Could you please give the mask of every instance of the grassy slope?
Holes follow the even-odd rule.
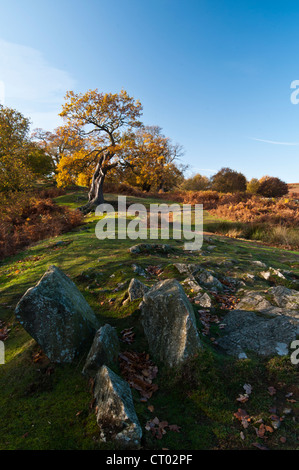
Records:
[[[125,307],[120,304],[126,288],[118,292],[112,292],[118,283],[128,281],[133,277],[132,262],[144,267],[151,265],[161,265],[164,269],[161,279],[176,276],[172,263],[177,262],[201,262],[212,268],[214,263],[229,258],[238,258],[240,271],[248,272],[248,260],[259,259],[274,267],[291,268],[299,275],[299,254],[266,247],[260,244],[237,240],[225,239],[225,245],[216,235],[213,242],[217,247],[212,253],[200,258],[198,254],[187,254],[181,251],[179,256],[164,257],[140,256],[136,259],[126,251],[134,242],[113,240],[100,241],[94,236],[95,218],[89,217],[84,228],[37,244],[0,264],[0,319],[10,323],[11,331],[6,342],[6,364],[0,367],[0,449],[101,449],[110,447],[99,442],[99,435],[94,413],[90,408],[91,397],[90,386],[81,374],[84,357],[75,364],[67,366],[50,365],[44,356],[39,362],[34,362],[33,357],[39,350],[38,346],[14,320],[14,307],[26,289],[35,284],[50,265],[55,264],[65,271],[73,279],[104,325],[107,321],[116,327],[119,333],[123,328],[135,326],[136,342],[130,346],[123,345],[123,351],[129,348],[139,351],[147,350],[147,346],[138,322],[138,301]],[[181,426],[181,433],[168,432],[161,441],[153,439],[145,430],[143,444],[145,448],[194,449],[221,448],[225,449],[252,448],[252,442],[266,443],[257,438],[253,426],[245,431],[233,416],[239,407],[244,408],[254,417],[269,422],[269,407],[276,406],[280,414],[285,406],[291,407],[298,419],[298,408],[296,403],[288,404],[285,394],[292,390],[298,397],[298,378],[296,368],[292,366],[288,357],[262,361],[252,356],[247,360],[241,361],[222,356],[207,336],[205,351],[187,365],[183,371],[166,371],[159,363],[158,390],[148,404],[141,403],[137,392],[133,392],[137,413],[143,428],[148,420],[156,417]],[[293,414],[285,419],[280,429],[269,436],[266,445],[271,448],[296,448],[298,442]],[[240,405],[236,400],[245,383],[250,383],[255,391],[247,404]],[[76,193],[58,198],[59,203],[75,207],[81,204],[82,195]],[[267,391],[268,386],[275,386],[279,392],[273,397]],[[149,204],[152,200],[127,199]],[[220,331],[213,327],[211,332],[216,338]],[[154,415],[147,409],[149,404],[155,407]],[[65,241],[69,244],[55,246],[56,241]],[[285,444],[280,442],[280,436],[288,438]],[[213,218],[206,216],[206,222],[212,223]],[[240,439],[240,431],[244,431],[245,439]],[[153,276],[148,285],[157,280]],[[116,299],[112,304],[108,302],[112,297]],[[169,242],[179,247],[177,242]]]

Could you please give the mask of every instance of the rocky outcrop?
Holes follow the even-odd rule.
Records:
[[[241,357],[246,357],[246,351],[252,351],[261,356],[282,355],[288,354],[288,349],[290,344],[296,337],[299,332],[299,325],[298,321],[292,318],[281,315],[274,318],[258,315],[253,312],[234,310],[229,312],[223,320],[224,328],[224,336],[218,340],[218,344],[221,348],[225,349],[228,354]]]
[[[267,270],[269,271],[264,271],[260,272],[260,275],[263,279],[268,280],[273,276],[276,276],[282,279],[286,279],[284,275],[279,271],[281,270],[277,270],[271,267]]]
[[[223,290],[223,286],[221,282],[214,276],[212,272],[204,270],[200,272],[195,274],[194,276],[197,282],[201,285],[213,292],[218,292]]]
[[[19,302],[15,310],[16,318],[24,328],[37,342],[51,361],[59,363],[68,363],[72,362],[76,355],[85,347],[89,347],[91,343],[98,326],[98,322],[93,311],[75,285],[61,270],[54,266],[51,266],[35,287],[30,288],[24,295]]]
[[[95,379],[94,395],[96,407],[97,422],[101,430],[101,437],[103,441],[113,441],[123,449],[138,448],[142,437],[142,430],[137,417],[134,406],[131,391],[129,385],[111,370],[107,366],[103,366],[98,372]]]
[[[85,375],[91,376],[95,376],[101,366],[106,365],[110,365],[117,361],[118,356],[120,349],[119,344],[119,340],[115,329],[108,324],[107,324],[98,330],[96,334],[92,345],[86,360],[86,362],[82,372]]]
[[[141,322],[149,344],[149,348],[153,355],[171,367],[176,366],[180,364],[189,357],[195,355],[201,347],[199,335],[197,331],[195,318],[193,309],[181,285],[175,280],[168,280],[157,283],[145,296],[140,306],[141,312]]]
[[[134,278],[133,278],[130,283],[128,291],[128,293],[130,301],[132,301],[143,298],[144,294],[149,291],[149,288],[143,284],[143,283],[138,280]]]
[[[289,289],[283,286],[278,286],[270,288],[266,291],[248,291],[244,293],[244,295],[240,301],[236,306],[236,310],[250,310],[274,316],[280,315],[289,316],[296,318],[299,318],[299,292],[293,289]]]
[[[172,246],[165,244],[153,244],[141,243],[130,248],[129,251],[132,254],[144,254],[142,253],[149,254],[156,254],[154,253],[161,254],[167,254],[171,253],[175,250]]]
[[[200,306],[204,308],[211,308],[212,306],[212,300],[210,296],[206,293],[202,293],[204,294],[199,294],[195,296],[193,300],[195,303],[195,304]]]
[[[175,263],[174,266],[178,270],[180,274],[188,274],[190,280],[197,282],[198,285],[202,287],[202,286],[211,291],[215,292],[219,292],[223,291],[223,285],[214,274],[214,273],[203,268],[199,265],[193,264]]]
[[[293,289],[289,289],[283,286],[276,286],[278,287],[274,287],[270,288],[268,292],[273,296],[274,301],[277,305],[278,307],[287,309],[292,310],[296,310],[298,318],[299,318],[299,293],[298,291]]]
[[[244,295],[240,301],[236,306],[237,311],[238,310],[252,310],[261,312],[266,311],[272,308],[272,305],[269,300],[266,299],[265,296],[264,292],[258,291],[247,291]]]

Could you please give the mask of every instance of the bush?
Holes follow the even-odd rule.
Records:
[[[81,212],[72,210],[57,205],[50,199],[43,199],[31,193],[20,193],[15,192],[8,194],[0,194],[0,258],[12,255],[32,243],[49,237],[56,236],[73,228],[81,224],[83,219]]]
[[[183,190],[192,191],[203,191],[208,189],[210,184],[209,178],[206,177],[199,174],[197,174],[185,180],[184,181],[181,186]]]
[[[239,173],[229,168],[223,168],[211,178],[212,189],[219,192],[228,193],[232,193],[240,191],[245,192],[246,191],[247,183],[246,177],[241,173]]]
[[[289,189],[287,184],[278,178],[274,177],[267,177],[260,182],[260,185],[257,191],[257,193],[265,197],[281,197],[287,194]]]
[[[257,194],[258,190],[260,186],[260,181],[256,178],[252,178],[247,184],[247,192],[251,193],[252,194]]]

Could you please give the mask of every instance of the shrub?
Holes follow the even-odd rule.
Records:
[[[14,254],[18,251],[34,242],[47,238],[58,235],[71,229],[76,226],[81,224],[83,217],[81,212],[68,209],[68,208],[56,205],[51,199],[43,199],[31,193],[19,193],[16,192],[8,194],[0,194],[0,258]]]
[[[257,194],[258,190],[260,186],[260,181],[256,178],[252,178],[247,184],[247,192],[251,193],[252,194]]]
[[[241,173],[239,173],[229,168],[223,168],[211,178],[212,189],[216,191],[227,193],[227,192],[232,193],[239,191],[246,191],[247,181],[245,176]]]
[[[283,181],[278,178],[274,177],[265,177],[260,183],[260,185],[257,191],[257,193],[265,197],[281,197],[287,194],[289,189],[287,184]]]
[[[183,190],[192,191],[203,191],[209,189],[210,182],[208,178],[199,174],[197,174],[185,180],[184,181],[181,186]]]

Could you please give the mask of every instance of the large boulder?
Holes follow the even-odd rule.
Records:
[[[200,348],[202,347],[196,326],[196,322],[193,309],[182,287],[177,280],[172,279],[160,282],[153,287],[148,293],[146,293],[140,306],[141,312],[141,320],[151,353],[170,367],[176,366],[180,364],[189,357],[197,354]]]
[[[92,345],[86,360],[86,362],[82,372],[85,375],[91,376],[95,376],[101,366],[105,365],[109,365],[113,364],[117,360],[120,350],[119,341],[116,330],[108,324],[107,324],[98,330],[96,334]]]
[[[250,311],[233,310],[228,313],[224,319],[224,336],[217,341],[219,346],[227,351],[227,353],[236,356],[245,357],[247,351],[252,351],[261,356],[282,355],[287,355],[290,344],[295,339],[299,332],[299,322],[295,319],[291,317],[280,315],[273,318],[265,315],[260,315]]]
[[[139,448],[142,435],[142,430],[137,417],[134,406],[130,387],[127,383],[106,366],[103,366],[98,372],[95,379],[94,396],[96,404],[97,422],[101,430],[101,437],[103,441],[113,441],[118,444],[121,448]]]
[[[15,310],[16,318],[24,328],[37,342],[51,361],[59,363],[70,363],[83,348],[90,346],[95,333],[98,328],[98,322],[93,311],[75,285],[61,270],[54,266],[51,266],[34,288],[30,288],[24,295],[19,302]]]
[[[134,278],[133,278],[130,283],[128,291],[130,301],[135,301],[133,300],[141,299],[144,295],[145,293],[149,291],[149,287],[145,286],[142,282]]]

